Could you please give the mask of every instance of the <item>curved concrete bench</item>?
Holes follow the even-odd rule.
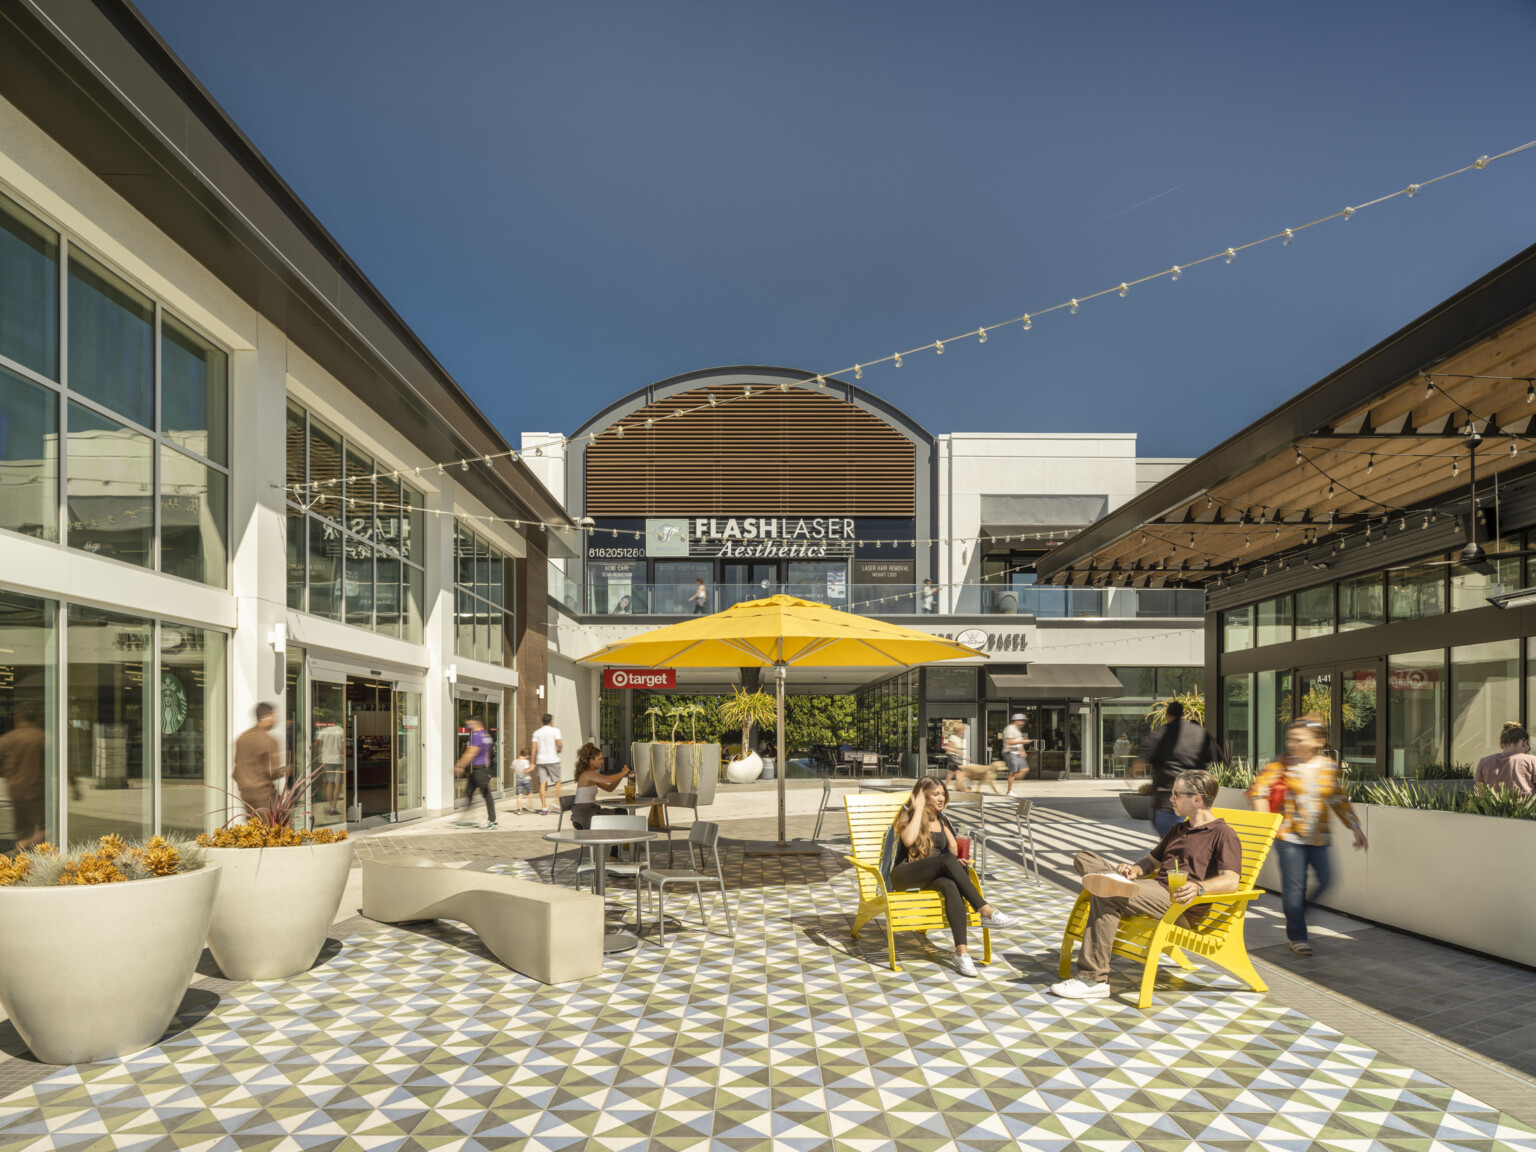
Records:
[[[525,881],[493,873],[467,871],[420,859],[395,861],[366,860],[363,865],[363,916],[388,924],[446,918],[467,924],[498,959],[513,969],[549,985],[579,980],[601,973],[603,956],[604,902],[600,897],[568,888]]]

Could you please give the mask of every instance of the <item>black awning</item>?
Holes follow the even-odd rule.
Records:
[[[1031,663],[1026,672],[987,672],[988,696],[992,699],[1035,699],[1089,698],[1096,699],[1118,697],[1125,694],[1125,688],[1113,671],[1108,666],[1080,664],[1049,664]]]

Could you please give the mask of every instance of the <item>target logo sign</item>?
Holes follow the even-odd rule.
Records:
[[[605,669],[603,675],[603,689],[672,689],[676,687],[676,669]]]

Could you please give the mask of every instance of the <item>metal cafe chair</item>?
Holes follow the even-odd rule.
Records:
[[[824,818],[831,805],[831,778],[822,778],[823,792],[815,826],[811,840],[816,841],[820,839]]]
[[[607,859],[608,845],[592,845],[592,861],[578,864],[577,877],[600,866],[604,867],[609,874],[634,879],[651,868],[650,841],[638,842],[644,850],[644,865],[637,860],[627,861],[615,861]],[[594,831],[633,831],[643,833],[648,831],[648,817],[644,815],[617,815],[599,814],[593,816],[590,827]],[[641,909],[641,886],[636,878],[636,924],[640,925]],[[636,845],[624,845],[632,853]]]
[[[637,893],[640,884],[657,888],[657,919],[658,941],[664,941],[665,893],[667,885],[693,885],[698,900],[705,929],[709,927],[708,915],[703,896],[703,886],[714,885],[720,894],[729,933],[733,938],[735,933],[720,861],[718,842],[719,824],[697,820],[690,828],[687,843],[690,867],[686,869],[646,869],[639,874]],[[713,865],[713,874],[704,870],[704,849],[709,851]],[[695,845],[700,849],[696,864],[694,853]]]
[[[574,807],[574,795],[562,795],[557,798],[560,809],[557,821],[557,832],[562,830],[565,819]],[[556,865],[560,852],[559,845],[555,844],[555,850],[551,856],[550,882],[553,884]],[[579,858],[581,854],[579,847],[577,853]]]
[[[1021,858],[1026,860],[1026,878],[1032,868],[1034,874],[1032,882],[1039,883],[1038,863],[1032,833],[1031,818],[1033,799],[1023,798],[1018,800],[1014,816],[1015,832],[1018,842]]]
[[[983,879],[987,879],[986,856],[987,827],[986,822],[986,807],[983,794],[978,792],[956,792],[951,794],[948,807],[950,817],[971,832],[976,848],[976,860],[975,865],[978,876]]]

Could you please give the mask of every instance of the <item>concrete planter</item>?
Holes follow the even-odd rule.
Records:
[[[1128,791],[1119,793],[1120,802],[1129,818],[1140,821],[1150,821],[1152,798],[1150,794],[1145,795]]]
[[[1320,902],[1323,907],[1526,965],[1536,965],[1536,893],[1525,864],[1536,858],[1536,821],[1360,804],[1353,805],[1369,843],[1368,851],[1355,851],[1349,831],[1333,820],[1331,858],[1333,882]],[[1259,875],[1260,886],[1276,892],[1280,890],[1279,862],[1273,851]],[[1218,806],[1248,808],[1240,789],[1221,789]]]
[[[0,1006],[38,1061],[61,1065],[102,1061],[139,1051],[156,1043],[172,1022],[201,956],[221,878],[219,866],[211,864],[197,871],[140,881],[86,886],[0,888]]]
[[[225,978],[233,980],[264,980],[286,978],[308,970],[314,963],[332,925],[346,885],[354,854],[351,839],[332,843],[249,849],[207,849],[209,860],[220,865],[224,875],[206,941]]]
[[[754,782],[761,777],[763,770],[763,763],[762,758],[754,752],[741,759],[732,760],[726,767],[726,776],[731,783],[742,784]]]
[[[631,756],[629,762],[633,769],[637,796],[652,796],[656,793],[652,780],[651,755],[652,743],[647,741],[636,741],[631,743]]]
[[[716,744],[691,743],[677,745],[673,791],[696,795],[698,806],[706,806],[713,803],[715,791],[719,776],[720,758],[720,747]]]
[[[676,746],[666,742],[657,742],[650,745],[652,794],[663,799],[676,789],[673,778],[674,763],[673,758],[673,750]]]

